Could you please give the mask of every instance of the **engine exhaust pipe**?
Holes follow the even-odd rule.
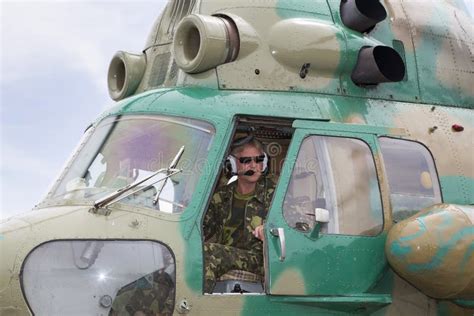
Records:
[[[341,0],[340,11],[341,18],[344,24],[351,29],[362,33],[371,31],[376,24],[382,21],[387,17],[387,13],[383,5],[377,0]]]
[[[385,82],[398,82],[404,79],[405,73],[405,65],[403,60],[396,50],[387,46],[366,47],[361,48],[359,52],[357,63],[352,73],[351,78],[356,85],[374,85]]]

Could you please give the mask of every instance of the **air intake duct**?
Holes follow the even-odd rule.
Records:
[[[378,23],[384,20],[387,16],[386,10],[378,0],[341,0],[340,11],[342,22],[351,29],[362,33],[370,31]]]
[[[173,49],[174,57],[177,64],[182,70],[188,73],[199,73],[216,67],[222,64],[234,61],[237,58],[240,46],[240,41],[238,31],[234,22],[228,16],[210,16],[204,15],[192,14],[182,19],[178,26],[174,36]]]
[[[119,51],[113,57],[109,66],[107,79],[109,94],[113,100],[118,101],[132,95],[138,87],[143,77],[146,66],[146,60],[144,55],[131,54],[123,51]]]
[[[404,79],[405,73],[405,65],[402,58],[393,48],[385,46],[379,46],[371,47],[367,46],[361,48],[359,52],[357,63],[352,73],[351,78],[356,85],[374,85],[385,82],[398,82]]]

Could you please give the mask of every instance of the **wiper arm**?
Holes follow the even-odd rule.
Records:
[[[163,168],[158,170],[150,176],[119,189],[116,191],[100,199],[95,202],[91,211],[95,213],[99,208],[103,208],[109,206],[109,205],[129,196],[139,191],[144,190],[158,182],[162,181],[173,175],[183,171],[179,169],[175,169]],[[133,189],[150,179],[165,171],[171,172],[166,176],[150,184],[145,187],[134,190]]]
[[[179,160],[184,152],[185,147],[183,146],[182,146],[173,160],[167,170],[166,175],[163,179],[165,180],[162,183],[153,200],[153,204],[156,205],[158,201],[162,191],[165,186],[168,179],[171,175],[170,173],[175,169],[177,164],[178,164]]]
[[[143,179],[135,182],[117,190],[114,192],[94,202],[93,208],[90,210],[95,214],[99,208],[103,208],[108,206],[111,204],[121,200],[139,191],[144,190],[157,183],[161,181],[166,181],[170,177],[182,171],[181,169],[177,169],[175,168],[181,156],[184,151],[184,146],[182,146],[177,154],[168,168],[162,168],[154,172],[154,173]],[[166,176],[156,181],[151,183],[144,187],[133,190],[138,186],[152,178],[163,172],[166,172]],[[164,186],[162,186],[160,190],[161,191]]]

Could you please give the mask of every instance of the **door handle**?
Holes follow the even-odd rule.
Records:
[[[270,231],[270,233],[274,236],[279,238],[280,247],[280,251],[281,251],[279,259],[280,261],[284,261],[286,257],[286,244],[284,230],[283,228],[272,228]]]

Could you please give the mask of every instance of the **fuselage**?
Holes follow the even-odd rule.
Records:
[[[166,277],[168,298],[164,313],[229,314],[320,314],[370,313],[393,314],[472,313],[473,226],[474,180],[473,149],[474,105],[472,50],[472,21],[449,3],[426,5],[423,10],[402,1],[383,2],[389,16],[367,33],[351,30],[341,21],[338,1],[322,1],[315,5],[306,2],[278,1],[222,1],[178,1],[168,5],[152,32],[140,62],[123,61],[125,65],[141,67],[141,76],[137,82],[126,82],[122,89],[135,85],[135,90],[128,97],[115,85],[115,97],[120,101],[102,114],[86,132],[75,154],[44,200],[30,213],[5,220],[1,227],[0,312],[8,314],[103,314],[122,306],[114,301],[126,285],[141,276]],[[203,295],[203,251],[202,220],[221,175],[223,163],[236,130],[253,122],[266,127],[268,139],[276,136],[267,131],[272,129],[290,135],[278,144],[286,146],[284,160],[277,169],[278,183],[265,226],[265,291],[261,293]],[[342,209],[339,195],[346,194],[348,200],[367,193],[366,214],[379,219],[373,231],[353,231],[342,224],[342,220],[356,224],[365,212],[340,216],[340,227],[314,234],[293,229],[284,214],[293,171],[305,140],[313,138],[356,140],[364,147],[373,170],[370,185],[362,191],[335,184],[334,203]],[[395,193],[385,148],[391,140],[408,142],[423,149],[431,167],[420,167],[420,192],[438,192],[422,208],[436,207],[459,211],[463,220],[448,233],[460,232],[459,240],[444,247],[442,253],[429,251],[437,247],[444,228],[433,224],[427,234],[434,237],[426,242],[426,264],[419,273],[432,273],[442,265],[453,266],[459,274],[440,276],[441,281],[456,288],[448,294],[430,291],[437,283],[419,286],[410,277],[389,264],[385,251],[387,236],[398,221],[417,221],[418,211],[397,219]],[[191,73],[179,68],[173,60],[172,33],[164,29],[168,22],[189,14],[208,16],[219,14],[230,18],[239,32],[240,48],[234,59],[198,72],[200,64]],[[401,81],[363,85],[354,83],[353,74],[362,47],[388,45],[401,55],[406,73]],[[143,176],[167,165],[181,145],[185,146],[184,166],[177,178],[163,181],[164,192],[141,192],[101,208],[93,208],[97,200]],[[413,238],[411,232],[395,237],[401,246],[391,254],[404,264],[421,264],[407,254],[413,249],[402,243]],[[286,234],[286,260],[281,260],[281,244],[270,229],[282,227]],[[176,14],[176,3],[183,3],[182,16]],[[355,172],[346,179],[356,181],[359,173]],[[153,203],[156,194],[164,203]],[[470,278],[471,282],[460,282],[460,278]],[[117,175],[108,170],[112,164]]]

